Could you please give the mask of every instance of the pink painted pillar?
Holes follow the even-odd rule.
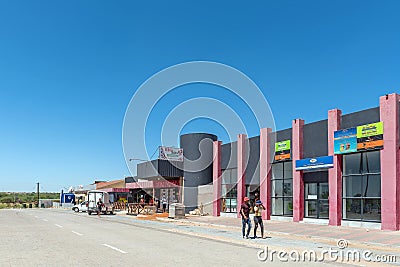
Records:
[[[334,167],[329,170],[329,225],[334,226],[340,226],[342,218],[342,155],[334,155],[334,132],[340,129],[341,125],[341,121],[342,111],[337,109],[333,109],[328,112],[328,154],[333,156],[334,163]]]
[[[396,94],[392,94],[380,97],[380,118],[384,125],[384,148],[381,152],[381,219],[382,221],[381,226],[382,230],[392,230],[397,231],[400,227],[400,177],[399,134],[399,106],[400,96]]]
[[[302,221],[304,217],[304,190],[303,171],[295,171],[295,161],[303,158],[303,134],[304,120],[297,119],[292,122],[292,146],[293,168],[293,221],[298,222]]]
[[[222,182],[221,161],[221,146],[222,142],[220,141],[214,141],[213,144],[213,216],[220,216],[221,208],[221,196]]]
[[[239,134],[238,136],[237,149],[237,161],[238,159],[237,166],[238,181],[237,186],[237,215],[239,219],[240,217],[240,209],[243,202],[243,199],[246,195],[246,189],[245,185],[246,181],[245,172],[247,164],[246,155],[246,145],[247,135],[243,134]]]
[[[271,205],[271,160],[270,139],[272,130],[269,128],[263,128],[260,132],[260,191],[260,199],[264,204],[266,208],[262,215],[263,219],[270,220],[272,206]]]

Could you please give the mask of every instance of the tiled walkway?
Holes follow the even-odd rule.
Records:
[[[264,221],[265,228],[267,233],[290,235],[308,238],[316,238],[337,240],[342,239],[346,240],[349,242],[371,244],[384,246],[397,247],[400,249],[400,232],[376,230],[377,229],[371,229],[347,227],[342,226],[338,227],[304,223],[300,223],[276,221]],[[205,224],[216,225],[226,227],[231,227],[240,229],[241,225],[241,219],[235,218],[205,216],[201,217],[191,216],[187,219],[192,222]]]

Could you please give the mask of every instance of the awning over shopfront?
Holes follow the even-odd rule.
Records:
[[[152,188],[170,188],[179,187],[179,180],[157,180],[155,181],[143,181],[131,183],[127,183],[126,185],[126,189],[136,189],[143,188],[141,189]]]
[[[110,193],[129,193],[129,188],[103,188],[105,189],[101,189],[101,191],[104,191]]]

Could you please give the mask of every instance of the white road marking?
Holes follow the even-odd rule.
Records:
[[[48,222],[48,220],[47,219],[43,219],[43,221]]]
[[[83,236],[83,234],[73,231],[71,232],[79,236]]]
[[[35,218],[40,218],[37,216],[35,216]]]
[[[64,227],[58,224],[53,224],[56,226],[60,228],[62,228]]]
[[[128,253],[115,247],[111,246],[107,244],[103,244],[103,246],[105,246],[119,252],[123,254],[127,254]]]

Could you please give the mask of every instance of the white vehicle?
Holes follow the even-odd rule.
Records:
[[[90,216],[92,213],[96,213],[96,215],[98,211],[97,207],[97,203],[101,198],[103,205],[101,208],[101,213],[106,214],[114,214],[114,208],[111,202],[110,201],[109,195],[107,192],[96,190],[92,190],[94,191],[89,191],[87,197],[88,207],[87,211]]]
[[[85,201],[81,203],[73,206],[72,209],[73,211],[78,212],[82,211],[83,212],[87,212],[88,210],[87,201]]]

